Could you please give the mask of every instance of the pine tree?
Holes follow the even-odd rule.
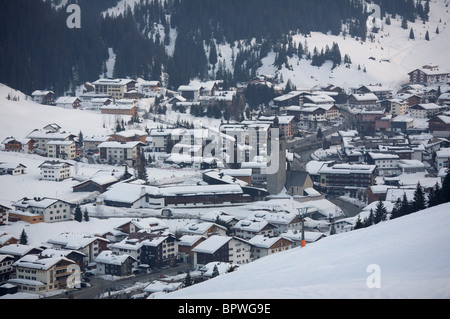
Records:
[[[184,283],[185,287],[188,287],[192,285],[192,278],[190,272],[188,272],[185,278]]]
[[[407,196],[405,192],[404,194],[401,203],[399,214],[399,217],[407,215],[411,213],[411,206],[407,198]]]
[[[441,203],[445,203],[450,202],[450,166],[447,170],[446,175],[442,183],[442,189],[441,187],[440,197]]]
[[[84,221],[88,222],[89,220],[89,215],[87,210],[86,208],[83,215],[84,217]]]
[[[358,229],[364,228],[364,226],[359,215],[358,215],[354,228],[355,230]]]
[[[374,216],[374,223],[376,224],[382,221],[386,220],[387,215],[387,211],[382,201],[380,199],[379,201],[377,204],[377,205]]]
[[[74,220],[79,221],[77,222],[82,222],[83,217],[80,206],[78,204],[75,210],[74,216]]]
[[[369,215],[364,221],[364,227],[369,227],[373,225],[374,223],[374,217],[375,219],[373,209],[371,209]]]
[[[428,41],[430,40],[429,33],[427,30],[425,37],[425,40]]]
[[[401,217],[401,210],[402,202],[400,198],[397,198],[397,200],[395,204],[391,213],[390,219],[394,219],[400,217]]]
[[[408,27],[408,23],[406,18],[403,18],[402,20],[401,27],[406,30]]]
[[[437,181],[435,185],[430,191],[428,197],[428,207],[433,207],[438,205],[442,203],[441,193],[441,189],[439,184]]]
[[[218,269],[217,264],[216,264],[213,269],[212,276],[213,278],[218,276],[219,274],[219,273]]]
[[[414,40],[415,38],[414,32],[412,28],[411,27],[409,38],[410,39]]]
[[[23,228],[21,235],[20,234],[19,244],[23,245],[27,245],[28,243],[28,237],[24,229]]]
[[[425,195],[423,189],[420,184],[420,182],[418,182],[414,195],[414,197],[411,208],[411,212],[416,212],[425,209],[426,207]]]

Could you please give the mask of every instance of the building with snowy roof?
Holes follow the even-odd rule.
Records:
[[[132,274],[134,265],[136,263],[136,259],[131,256],[127,254],[119,254],[113,251],[104,250],[95,259],[97,275],[109,275],[121,277],[124,276],[128,276]]]
[[[410,83],[413,84],[436,85],[446,85],[448,81],[449,73],[450,72],[440,69],[438,65],[425,65],[420,68],[414,70],[408,73],[410,79]]]
[[[131,208],[153,208],[176,207],[212,207],[228,205],[236,205],[253,201],[252,196],[244,193],[242,187],[236,184],[226,185],[191,185],[162,187],[150,186],[146,186],[124,183],[118,183],[111,186],[109,190],[101,195],[97,199],[98,203],[102,203],[107,206]]]
[[[44,293],[61,289],[72,288],[76,281],[81,282],[80,273],[73,273],[77,266],[75,262],[65,257],[58,257],[42,258],[36,255],[27,255],[16,261],[13,265],[16,271],[16,278],[8,280],[8,283],[17,285],[19,292],[24,291],[30,293]]]
[[[263,257],[291,249],[293,245],[293,241],[287,237],[275,236],[257,235],[248,240],[252,247],[252,252],[251,257],[252,261],[256,260]]]
[[[71,211],[71,204],[62,200],[51,198],[38,198],[36,197],[32,199],[23,198],[11,205],[15,208],[15,211],[11,211],[8,218],[12,221],[16,221],[21,220],[32,224],[41,222],[50,223],[72,220]]]
[[[213,235],[193,248],[192,251],[194,253],[193,266],[195,267],[199,265],[205,265],[211,262],[227,262],[235,264],[245,264],[250,262],[251,246],[248,242],[240,238],[234,237]]]

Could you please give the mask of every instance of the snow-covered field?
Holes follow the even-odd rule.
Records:
[[[450,218],[449,212],[450,203],[439,206],[397,219],[380,223],[371,227],[328,237],[302,248],[296,248],[269,256],[241,267],[232,273],[224,274],[211,280],[159,297],[178,299],[353,299],[450,299],[450,255],[448,249]]]

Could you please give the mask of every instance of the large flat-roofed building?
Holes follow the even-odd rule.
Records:
[[[323,165],[319,172],[320,176],[320,183],[321,187],[342,189],[343,187],[366,188],[375,184],[375,179],[377,172],[376,165],[343,164],[335,164]]]
[[[136,81],[129,79],[99,79],[92,84],[95,86],[95,94],[106,94],[110,95],[113,99],[123,99],[125,94],[126,93],[134,89],[135,91]]]

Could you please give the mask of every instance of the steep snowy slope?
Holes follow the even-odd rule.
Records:
[[[328,237],[306,247],[293,249],[266,257],[252,263],[240,267],[237,271],[223,275],[208,281],[163,296],[163,298],[190,299],[255,299],[362,298],[380,298],[384,299],[411,298],[450,298],[450,256],[448,248],[450,219],[449,211],[450,203],[439,206],[397,219],[381,223],[371,227]]]
[[[31,97],[27,97],[26,95],[3,84],[0,84],[0,144],[6,137],[13,136],[20,139],[25,138],[33,129],[39,129],[50,123],[56,123],[61,126],[64,131],[78,134],[82,128],[84,135],[96,135],[111,134],[116,122],[113,117],[100,114],[89,111],[81,110],[69,109],[53,106],[42,105],[33,101]]]
[[[408,72],[430,63],[439,65],[441,69],[450,71],[450,61],[446,53],[450,51],[450,32],[446,21],[450,21],[449,0],[432,0],[430,4],[430,21],[425,24],[418,18],[415,23],[408,22],[408,29],[402,29],[401,24],[401,17],[392,18],[390,26],[383,23],[382,29],[377,33],[373,33],[374,39],[362,42],[350,37],[327,35],[320,33],[313,33],[309,36],[295,35],[294,42],[303,44],[307,43],[310,53],[316,46],[319,51],[327,45],[331,48],[334,42],[338,43],[342,57],[347,53],[353,62],[348,69],[344,64],[332,70],[332,64],[328,63],[319,68],[311,66],[308,60],[299,60],[295,57],[288,61],[291,68],[283,67],[279,72],[273,65],[275,54],[271,54],[263,61],[263,65],[259,70],[259,74],[274,74],[278,72],[285,82],[289,79],[299,88],[310,88],[316,85],[334,84],[346,88],[362,85],[381,83],[394,89],[409,81]],[[412,28],[415,36],[414,41],[408,38]],[[430,41],[425,40],[425,35],[428,30]],[[435,32],[439,27],[439,35]],[[357,70],[359,65],[362,70]]]

